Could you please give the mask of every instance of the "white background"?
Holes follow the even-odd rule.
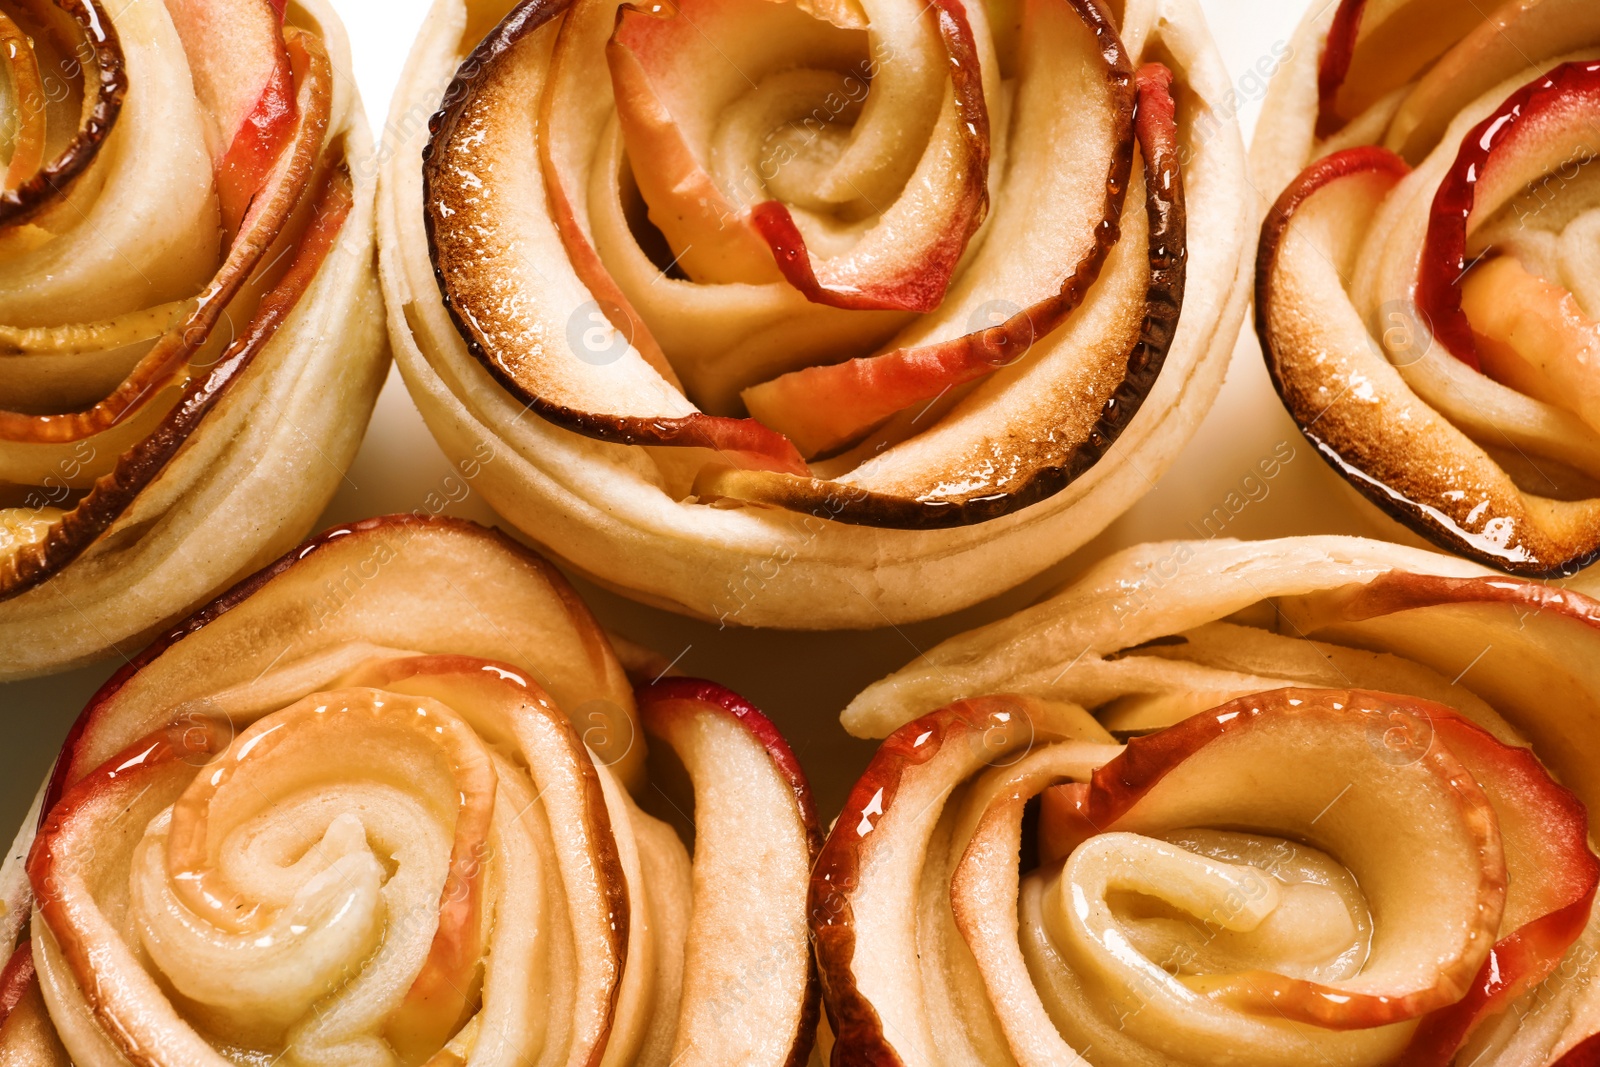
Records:
[[[1221,399],[1177,463],[1143,500],[1095,541],[1044,577],[970,611],[943,620],[862,634],[799,634],[728,630],[644,608],[580,582],[580,589],[606,625],[677,660],[678,669],[722,682],[741,692],[779,722],[813,780],[824,817],[831,818],[873,746],[845,737],[836,716],[853,693],[955,632],[1008,613],[1115,548],[1148,540],[1208,536],[1201,523],[1234,493],[1247,500],[1240,483],[1257,472],[1257,463],[1287,443],[1295,456],[1273,480],[1252,485],[1255,497],[1227,524],[1224,535],[1248,539],[1318,532],[1393,536],[1393,530],[1352,505],[1353,495],[1305,443],[1276,401],[1247,321]],[[432,441],[397,374],[392,372],[358,458],[318,528],[373,515],[417,509],[452,470]],[[0,827],[17,826],[78,710],[121,659],[54,677],[0,686],[0,707],[9,728],[0,753]],[[1241,101],[1239,118],[1249,135],[1273,60],[1305,10],[1304,0],[1201,0]],[[375,133],[382,140],[388,100],[428,5],[426,0],[333,0],[351,35],[354,69]],[[496,517],[481,500],[471,496],[449,511],[492,523]]]

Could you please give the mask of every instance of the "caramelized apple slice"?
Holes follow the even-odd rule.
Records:
[[[1035,343],[1036,356],[988,380],[943,417],[938,428],[890,448],[835,482],[762,472],[707,468],[694,488],[702,498],[726,498],[807,511],[825,507],[828,515],[887,527],[940,528],[988,520],[1030,505],[1062,489],[1094,464],[1129,423],[1155,381],[1175,332],[1186,278],[1185,213],[1175,131],[1159,71],[1151,67],[1146,80],[1150,103],[1137,126],[1145,166],[1134,188],[1143,198],[1143,209],[1124,204],[1120,236],[1085,306]],[[1030,5],[1039,49],[1096,26],[1086,7],[1081,23],[1055,5]],[[1040,427],[1026,448],[1018,444],[1018,423]],[[1106,81],[1119,80],[1115,62],[1097,56],[1110,67]],[[1115,187],[1095,181],[1103,195]],[[1006,411],[1003,426],[996,417],[997,407]]]
[[[1462,4],[1453,0],[1341,0],[1323,51],[1318,80],[1320,104],[1317,135],[1327,137],[1395,89],[1411,81],[1417,74],[1484,21],[1485,15],[1476,4]]]
[[[0,228],[25,223],[57,201],[91,165],[117,120],[127,88],[123,54],[113,23],[97,0],[51,0],[62,16],[53,22],[75,26],[81,40],[81,48],[73,48],[72,66],[82,69],[84,101],[78,130],[52,161],[42,161],[41,98],[35,98],[33,105],[18,108],[24,114],[37,109],[36,119],[20,127],[5,180],[0,182]],[[0,48],[26,49],[14,34],[0,34]],[[19,52],[7,62],[12,71],[37,70],[37,65],[27,69]],[[28,81],[25,74],[12,84],[25,92]],[[16,24],[7,18],[5,22],[16,29]]]
[[[1257,275],[1257,326],[1272,379],[1287,409],[1319,453],[1372,502],[1446,546],[1516,573],[1541,576],[1570,571],[1587,555],[1594,519],[1583,505],[1527,500],[1502,469],[1448,420],[1413,395],[1395,367],[1375,348],[1367,327],[1346,293],[1340,271],[1350,271],[1364,230],[1361,221],[1373,215],[1407,170],[1403,161],[1380,147],[1344,151],[1314,164],[1283,193],[1263,228]]]
[[[984,215],[989,151],[988,115],[976,42],[960,5],[910,5],[874,0],[865,6],[873,34],[871,90],[857,125],[840,150],[844,158],[820,169],[818,185],[851,185],[848,157],[879,127],[895,125],[902,140],[920,133],[928,98],[948,76],[949,90],[925,148],[901,143],[898,154],[922,160],[889,202],[854,187],[850,198],[865,201],[877,218],[827,257],[814,258],[791,210],[780,199],[762,199],[792,163],[793,146],[722,145],[730,126],[717,121],[736,93],[754,87],[755,98],[781,96],[773,75],[773,48],[816,71],[862,67],[859,33],[846,33],[790,5],[690,2],[674,10],[649,12],[623,7],[608,50],[620,124],[632,160],[650,162],[633,168],[651,216],[690,277],[703,282],[763,282],[776,278],[772,263],[809,300],[843,308],[931,310],[939,304],[962,253]],[[714,166],[711,156],[732,151],[749,170],[740,174],[731,159]],[[938,23],[938,43],[924,41],[917,22]],[[764,139],[769,129],[738,129],[747,140]],[[931,50],[945,53],[944,72],[925,56]]]
[[[787,434],[808,457],[847,445],[898,411],[932,401],[948,391],[1023,358],[1036,341],[1053,332],[1075,311],[1099,276],[1108,253],[1120,235],[1117,225],[1130,159],[1114,155],[1107,181],[1107,223],[1097,227],[1088,251],[1062,283],[1059,293],[1014,313],[999,324],[947,341],[797,371],[743,391],[745,402],[755,417]],[[1170,95],[1171,73],[1160,65],[1148,65],[1136,74],[1139,94],[1135,130],[1145,158],[1157,158],[1175,142],[1175,106]]]
[[[1600,105],[1600,63],[1567,63],[1525,85],[1466,135],[1456,158],[1434,197],[1417,283],[1417,306],[1430,323],[1431,331],[1457,359],[1478,370],[1479,362],[1471,325],[1461,307],[1461,284],[1468,267],[1467,248],[1468,225],[1480,195],[1480,185],[1520,187],[1580,151],[1593,132],[1590,117]]]
[[[811,881],[810,918],[835,1052],[846,1050],[854,1063],[939,1062],[933,1036],[961,1020],[932,1018],[922,990],[936,964],[918,918],[930,914],[949,885],[925,889],[923,867],[930,840],[937,835],[947,799],[962,781],[987,764],[1013,760],[1033,746],[1063,739],[1109,740],[1085,713],[1019,697],[991,696],[960,702],[906,725],[885,741],[852,791],[816,862]]]
[[[225,394],[227,387],[244,373],[295,308],[334,245],[353,204],[350,177],[341,171],[329,174],[310,206],[315,213],[312,223],[300,236],[298,253],[279,283],[262,298],[253,320],[207,372],[187,382],[179,399],[150,432],[119,457],[113,471],[99,478],[73,509],[60,515],[41,533],[0,556],[0,599],[17,595],[39,584],[78,557],[128,508],[136,496],[162,472],[207,414]],[[215,308],[197,315],[217,316],[221,300]],[[183,335],[168,334],[165,339],[183,341]],[[0,427],[4,426],[4,413],[0,413]],[[270,243],[263,234],[263,246]]]
[[[1502,0],[1444,55],[1409,92],[1390,123],[1383,143],[1415,165],[1438,141],[1452,121],[1466,106],[1490,89],[1517,76],[1529,66],[1530,57],[1560,56],[1600,42],[1600,8],[1583,0]]]
[[[109,396],[83,411],[54,415],[28,415],[0,410],[0,438],[14,441],[75,442],[115,425],[139,411],[159,389],[180,380],[185,365],[208,341],[229,304],[243,289],[269,249],[281,239],[283,228],[302,201],[311,182],[327,135],[332,99],[332,72],[325,49],[315,35],[292,29],[288,36],[301,96],[291,149],[278,158],[267,189],[253,201],[241,232],[229,249],[226,261],[198,300],[189,319],[163,336]]]
[[[791,750],[773,725],[742,698],[713,683],[673,677],[639,689],[640,716],[647,733],[671,747],[694,781],[695,848],[693,909],[685,950],[682,998],[671,1057],[702,1062],[794,1065],[806,1062],[815,1033],[818,995],[807,929],[792,920],[805,909],[812,861],[822,841],[808,783]],[[728,1011],[729,991],[742,991],[738,1012]]]
[[[595,438],[630,444],[659,444],[718,449],[730,463],[797,473],[807,468],[790,442],[752,420],[712,417],[697,411],[604,316],[591,324],[583,312],[593,299],[567,259],[560,228],[542,212],[529,212],[525,205],[546,203],[547,192],[538,147],[538,103],[548,86],[545,26],[565,8],[526,1],[480,43],[456,76],[424,157],[424,196],[431,253],[445,301],[470,351],[501,384],[549,420]],[[606,335],[596,350],[570,340],[592,326]]]

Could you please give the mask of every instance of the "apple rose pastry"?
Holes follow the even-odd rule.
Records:
[[[1514,0],[1493,4],[1433,0],[1345,2],[1308,17],[1269,98],[1254,159],[1260,189],[1281,194],[1263,229],[1257,280],[1257,324],[1272,375],[1286,406],[1319,452],[1371,502],[1440,545],[1517,574],[1567,576],[1600,556],[1600,322],[1600,186],[1594,118],[1600,111],[1600,7],[1588,0]]]
[[[955,638],[860,694],[843,715],[852,733],[888,737],[850,796],[814,870],[810,911],[837,1064],[1051,1064],[1303,1067],[1590,1067],[1600,1049],[1600,923],[1592,916],[1600,864],[1591,845],[1590,812],[1599,810],[1600,603],[1432,553],[1343,537],[1255,543],[1217,542],[1141,546],[1111,557],[1064,591],[1008,619]]]
[[[1089,539],[1146,490],[1191,433],[1217,391],[1242,309],[1243,168],[1225,78],[1194,0],[1028,0],[1017,5],[910,0],[695,0],[640,6],[604,0],[439,0],[413,52],[389,125],[405,138],[384,168],[380,234],[392,340],[415,399],[447,454],[466,455],[487,439],[505,445],[479,485],[498,511],[578,568],[651,603],[726,622],[816,628],[876,625],[952,611],[1032,576]]]
[[[35,674],[90,660],[145,636],[300,540],[334,492],[360,441],[387,364],[373,253],[371,143],[352,83],[344,31],[324,2],[271,0],[0,0],[0,678]]]
[[[806,779],[777,729],[744,700],[712,683],[674,677],[632,689],[609,641],[556,569],[502,536],[467,523],[391,517],[327,532],[243,583],[159,640],[102,688],[83,713],[3,874],[7,937],[20,940],[0,981],[0,1062],[37,1064],[249,1065],[804,1064],[814,1039],[818,996],[804,913],[810,864],[821,840]],[[693,858],[672,826],[639,808],[652,795],[693,826]],[[654,772],[689,783],[681,796],[646,779],[646,736]]]

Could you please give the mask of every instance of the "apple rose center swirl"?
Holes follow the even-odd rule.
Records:
[[[994,1063],[1229,1064],[1448,1065],[1478,1026],[1552,975],[1588,923],[1600,867],[1588,841],[1587,810],[1523,748],[1510,746],[1450,708],[1427,700],[1365,691],[1288,689],[1244,696],[1118,747],[1079,710],[1020,695],[969,699],[909,723],[888,739],[852,795],[813,875],[813,919],[830,1016],[840,1035],[836,1063],[957,1063],[964,1048]],[[1037,846],[1024,842],[1024,812],[1038,800]],[[919,979],[893,973],[914,945]]]
[[[991,25],[986,5],[942,0],[841,0],[820,4],[743,0],[684,0],[638,7],[606,0],[529,0],[514,7],[460,66],[423,156],[423,218],[437,284],[465,347],[504,390],[556,425],[608,442],[681,447],[649,452],[673,498],[809,510],[825,497],[837,522],[897,528],[949,527],[994,518],[1052,496],[1095,464],[1132,419],[1160,371],[1184,302],[1186,223],[1173,74],[1158,61],[1135,66],[1106,10],[1090,0],[1031,0],[1019,9],[1020,26]],[[1010,430],[974,416],[1026,375],[1050,379],[1050,411],[1019,411]]]
[[[735,925],[758,932],[767,922],[744,915],[750,893],[779,871],[800,886],[809,863],[809,796],[782,742],[760,716],[714,685],[674,680],[639,691],[643,727],[679,757],[695,784],[699,839],[693,864],[673,829],[642,812],[543,691],[515,668],[462,655],[380,657],[232,734],[223,720],[190,715],[132,745],[72,785],[48,812],[27,863],[37,902],[32,945],[44,1002],[75,1063],[226,1064],[411,1064],[720,1062],[719,1054],[781,1063],[807,1049],[815,1007],[807,955],[765,941],[764,975],[743,975],[749,1018],[739,1027],[720,1022],[731,993],[718,976],[744,960],[713,945]],[[721,779],[736,774],[738,800],[770,815],[770,841],[735,857],[744,814]],[[770,987],[769,1006],[749,992]]]

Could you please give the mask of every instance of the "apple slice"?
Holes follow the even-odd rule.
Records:
[[[1595,380],[1600,364],[1600,324],[1587,317],[1571,292],[1530,272],[1513,257],[1502,255],[1469,271],[1461,287],[1461,307],[1473,333],[1474,347],[1483,371],[1492,378],[1538,400],[1572,411],[1600,430],[1600,381]]]
[[[1022,697],[990,696],[959,702],[906,725],[886,739],[853,789],[818,858],[811,878],[810,920],[837,1064],[940,1063],[933,1034],[960,1028],[963,1020],[934,1011],[925,990],[939,986],[938,960],[919,922],[933,913],[947,887],[926,890],[924,866],[931,841],[939,834],[946,801],[963,781],[986,765],[1018,759],[1034,746],[1064,739],[1110,740],[1086,713]]]
[[[715,449],[732,464],[797,473],[807,468],[790,441],[754,421],[710,416],[700,412],[643,357],[630,338],[608,334],[600,347],[610,354],[596,360],[571,339],[588,326],[583,309],[594,300],[567,257],[560,227],[542,211],[528,212],[525,205],[548,202],[538,140],[538,107],[548,85],[547,59],[538,30],[568,5],[524,2],[476,47],[453,81],[424,157],[425,222],[438,282],[454,322],[469,350],[499,383],[545,418],[585,436],[626,444],[656,444]]]
[[[751,224],[768,246],[786,280],[813,302],[849,309],[898,309],[928,312],[940,306],[965,250],[987,215],[990,148],[989,120],[976,44],[961,0],[932,0],[949,66],[951,91],[922,162],[902,195],[848,253],[818,261],[812,256],[789,208],[778,200],[767,200],[751,209]]]
[[[1041,819],[1041,852],[1046,858],[1068,856],[1083,842],[1103,833],[1127,830],[1148,834],[1197,824],[1195,812],[1214,823],[1259,826],[1324,845],[1352,870],[1381,924],[1370,956],[1355,979],[1327,985],[1262,973],[1190,980],[1210,998],[1245,1011],[1339,1030],[1369,1028],[1425,1014],[1401,1062],[1445,1067],[1474,1025],[1550,974],[1588,921],[1600,867],[1588,846],[1588,812],[1572,793],[1555,784],[1530,751],[1505,745],[1449,708],[1426,701],[1370,693],[1290,689],[1238,699],[1157,734],[1135,740],[1087,784],[1060,786],[1047,791]],[[1365,715],[1387,724],[1396,714],[1425,719],[1435,742],[1413,760],[1395,760],[1369,742],[1375,728],[1361,724]],[[1188,766],[1209,745],[1238,731],[1261,732],[1262,753],[1237,738],[1224,757],[1255,765],[1249,799],[1218,799],[1240,779],[1204,762]],[[1414,833],[1431,858],[1426,877],[1382,871],[1395,855],[1415,854],[1394,836]],[[1434,986],[1400,994],[1383,983],[1415,973],[1405,960],[1385,953],[1409,954],[1439,969]],[[1290,753],[1305,750],[1307,728],[1317,735],[1318,770],[1296,769]],[[1324,820],[1329,773],[1345,784],[1338,816]],[[1421,773],[1437,784],[1400,790],[1397,776]],[[1366,847],[1373,821],[1389,827],[1381,847]],[[1459,863],[1445,860],[1440,846],[1459,842]],[[1461,938],[1466,941],[1452,950],[1427,938]],[[1307,824],[1289,794],[1305,794]],[[1397,938],[1389,925],[1398,922],[1407,934]],[[1444,790],[1439,799],[1427,800],[1427,789]],[[1493,947],[1473,930],[1493,935]]]
[[[1469,104],[1495,86],[1511,80],[1530,66],[1530,57],[1555,57],[1600,43],[1600,9],[1585,0],[1507,0],[1487,11],[1481,21],[1434,64],[1409,92],[1391,120],[1383,143],[1415,165],[1435,146],[1455,117]]]
[[[41,995],[32,957],[33,944],[25,936],[18,944],[0,977],[0,1057],[12,1057],[11,1062],[37,1067],[71,1067],[71,1062],[56,1033]]]
[[[224,228],[229,235],[237,232],[254,198],[264,189],[278,156],[293,135],[297,109],[291,64],[281,30],[284,0],[170,0],[167,6],[184,47],[199,100],[211,121],[210,137]]]
[[[526,762],[538,802],[545,809],[551,835],[552,864],[563,884],[575,948],[571,1010],[576,1024],[570,1038],[576,1058],[584,1050],[597,1059],[605,1048],[626,990],[626,966],[641,959],[634,934],[636,903],[630,903],[625,862],[614,839],[615,819],[601,778],[574,723],[537,684],[510,665],[457,655],[435,655],[371,662],[342,682],[435,700],[463,718],[483,743],[518,751]],[[477,804],[478,817],[464,827],[470,796],[464,790],[451,859],[451,872],[441,893],[439,924],[426,965],[387,1024],[388,1040],[417,1057],[443,1046],[477,1005],[469,996],[484,948],[480,899],[490,801]]]
[[[1120,154],[1112,157],[1105,216],[1083,258],[1065,278],[1058,293],[1010,315],[1004,322],[950,340],[793,372],[745,390],[743,396],[753,416],[787,434],[808,457],[834,450],[857,439],[895,413],[917,404],[929,403],[951,389],[980,378],[1023,358],[1035,342],[1054,331],[1077,309],[1100,274],[1109,251],[1120,237],[1119,220],[1132,159]],[[1146,160],[1169,157],[1176,147],[1175,106],[1170,95],[1171,71],[1155,63],[1137,71],[1138,103],[1134,130]]]
[[[585,744],[625,782],[640,783],[644,769],[631,686],[597,622],[554,566],[500,534],[465,521],[399,514],[330,529],[227,592],[161,638],[114,675],[91,699],[64,744],[46,804],[121,748],[169,722],[174,707],[224,707],[230,715],[251,718],[341,679],[358,662],[383,649],[466,655],[504,663],[529,674],[578,723]],[[354,659],[333,654],[349,648]]]
[[[762,92],[780,46],[789,67],[850,70],[866,65],[848,56],[860,35],[825,23],[793,4],[745,4],[716,0],[688,0],[674,10],[620,9],[615,33],[607,47],[621,128],[643,198],[683,269],[697,282],[763,282],[783,277],[811,301],[848,309],[933,310],[940,302],[963,252],[985,213],[989,146],[987,107],[976,43],[962,6],[939,2],[931,19],[920,5],[869,3],[873,42],[871,93],[841,152],[846,156],[886,125],[899,125],[901,138],[921,132],[929,98],[947,78],[950,88],[925,148],[898,145],[900,157],[921,158],[891,203],[851,189],[878,216],[870,227],[846,241],[848,248],[814,261],[789,206],[773,198],[751,206],[776,180],[789,157],[778,150],[741,144],[737,154],[750,156],[748,173],[731,174],[737,164],[712,159],[730,148],[713,140],[729,127],[719,121],[741,91]],[[819,176],[822,185],[839,184],[840,160]],[[935,42],[916,30],[919,20],[938,24]],[[880,170],[896,170],[895,154],[879,151]],[[918,53],[940,48],[942,63],[926,61]],[[906,94],[907,68],[921,93]],[[748,129],[747,137],[764,137],[770,130]]]
[[[1462,309],[1462,282],[1468,266],[1467,243],[1469,224],[1480,196],[1480,186],[1520,188],[1584,149],[1585,140],[1593,135],[1590,118],[1600,106],[1600,62],[1565,63],[1521,88],[1466,135],[1455,160],[1438,189],[1433,202],[1417,280],[1417,304],[1435,335],[1457,359],[1478,370],[1479,360],[1470,322]]]
[[[16,127],[10,135],[10,156],[6,171],[0,178],[0,195],[20,188],[42,165],[47,131],[47,109],[41,105],[45,98],[38,59],[29,36],[8,13],[0,10],[0,60],[4,60],[10,87],[10,99],[17,104]]]
[[[1319,113],[1316,136],[1326,138],[1395,89],[1405,85],[1452,46],[1473,31],[1486,17],[1477,5],[1447,0],[1341,0],[1326,41],[1319,68]]]
[[[299,110],[308,121],[301,129],[291,169],[280,170],[270,201],[258,202],[245,235],[235,245],[210,291],[213,299],[199,303],[182,331],[165,333],[141,364],[148,374],[134,373],[114,395],[75,424],[73,416],[28,417],[0,411],[0,437],[24,424],[25,435],[34,435],[44,423],[45,437],[89,437],[95,423],[116,423],[156,392],[151,384],[174,372],[164,364],[179,364],[191,357],[220,317],[229,297],[241,289],[266,252],[280,240],[282,228],[305,196],[313,217],[299,237],[297,253],[276,285],[262,297],[249,324],[210,367],[184,383],[181,396],[150,433],[121,455],[112,471],[98,479],[72,509],[61,514],[43,535],[0,555],[0,599],[15,596],[42,583],[85,551],[166,467],[202,421],[265,348],[309,288],[337,240],[354,202],[349,175],[342,170],[330,172],[309,197],[306,190],[328,119],[327,59],[314,37],[294,38],[294,53],[307,59],[308,80],[321,77],[307,97],[321,104]]]
[[[693,908],[684,951],[683,990],[671,1058],[690,1057],[701,1061],[797,1067],[809,1059],[818,1015],[817,983],[806,926],[794,920],[805,910],[812,862],[822,843],[815,808],[805,774],[777,729],[749,703],[723,687],[697,679],[670,678],[639,688],[637,698],[645,731],[672,748],[694,782],[695,843]],[[738,997],[738,1011],[729,1011],[729,996]]]
[[[94,162],[117,120],[127,88],[124,55],[112,21],[98,0],[56,1],[55,24],[75,29],[80,40],[68,61],[81,70],[84,101],[77,131],[50,162],[43,161],[45,112],[37,95],[33,104],[18,108],[22,121],[14,139],[13,154],[0,187],[0,229],[27,222],[58,201]],[[52,75],[53,86],[44,86],[26,31],[8,16],[0,15],[0,49],[6,52],[8,70],[16,96],[25,101],[31,83],[35,94],[61,85]]]

